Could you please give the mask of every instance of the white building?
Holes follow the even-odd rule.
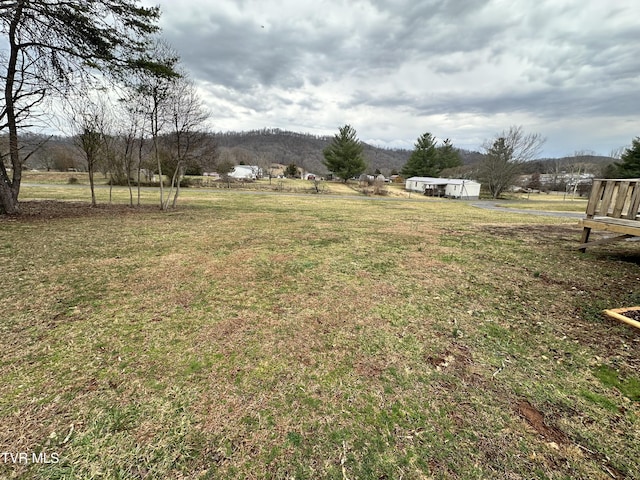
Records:
[[[240,180],[255,180],[262,177],[262,170],[259,166],[243,165],[236,165],[232,171],[228,175],[232,178]]]
[[[406,180],[405,185],[405,190],[418,192],[428,196],[433,196],[451,198],[458,198],[468,200],[478,200],[480,193],[480,188],[481,184],[472,180],[460,179],[454,179],[427,177],[411,177]]]

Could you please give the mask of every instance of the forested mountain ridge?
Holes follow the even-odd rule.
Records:
[[[226,159],[234,164],[258,165],[266,169],[272,164],[288,165],[293,164],[307,172],[323,175],[328,173],[323,163],[323,150],[333,141],[333,136],[320,136],[276,129],[263,129],[243,132],[221,132],[210,135],[217,146],[217,158],[202,159],[203,168],[207,171]],[[29,158],[26,163],[27,168],[41,169],[66,170],[70,168],[85,169],[83,156],[71,137],[49,136],[34,134],[28,134],[23,137],[24,156]],[[586,154],[576,155],[559,158],[542,158],[529,161],[522,165],[522,174],[572,172],[589,173],[600,177],[605,168],[617,159],[609,157]],[[388,176],[393,171],[400,171],[411,155],[411,150],[381,148],[364,143],[364,155],[368,166],[366,173],[372,174],[377,170]],[[486,157],[482,152],[458,149],[463,166],[442,173],[449,176],[473,178],[477,165]],[[0,150],[4,151],[7,141],[6,136],[0,136]]]
[[[319,136],[276,129],[263,129],[245,132],[227,132],[215,134],[219,152],[220,160],[229,160],[236,164],[241,162],[247,164],[266,165],[274,163],[286,165],[294,164],[308,172],[323,174],[329,173],[323,163],[323,150],[332,142],[333,136]],[[410,156],[411,151],[399,149],[385,149],[364,143],[364,155],[368,166],[367,173],[374,173],[377,169],[388,175],[393,170],[400,170]]]
[[[272,163],[287,165],[292,163],[306,171],[321,174],[328,173],[323,163],[323,150],[332,140],[333,136],[319,136],[276,129],[262,129],[253,131],[216,133],[215,137],[219,150],[220,158],[226,158],[237,164],[239,163],[265,165]],[[559,158],[543,158],[526,162],[523,166],[523,174],[546,173],[579,169],[583,172],[598,176],[605,167],[615,161],[615,158],[588,154],[577,154]],[[367,173],[373,173],[377,170],[388,176],[392,170],[400,171],[410,157],[412,150],[400,149],[386,149],[364,143],[364,155],[368,165]],[[463,164],[459,173],[464,174],[474,170],[474,166],[483,160],[485,156],[482,152],[457,149]]]

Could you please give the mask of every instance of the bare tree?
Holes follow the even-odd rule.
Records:
[[[125,92],[123,97],[119,98],[117,109],[117,116],[115,128],[115,136],[113,144],[115,149],[112,156],[114,162],[111,174],[111,183],[126,184],[129,191],[129,205],[134,206],[132,179],[135,170],[135,181],[137,185],[137,203],[139,207],[141,194],[140,188],[141,184],[141,173],[143,162],[143,151],[145,143],[145,128],[148,124],[148,112],[140,108],[138,94],[130,89]]]
[[[538,155],[545,140],[540,134],[526,134],[520,126],[511,126],[508,130],[504,131],[491,140],[487,140],[482,147],[485,151],[485,158],[480,165],[477,176],[479,181],[487,187],[493,198],[497,198],[508,188],[513,185],[520,172],[522,163],[532,160]]]
[[[59,171],[66,171],[70,169],[78,169],[78,161],[77,148],[71,145],[64,143],[57,143],[48,149],[53,161],[53,168]]]
[[[168,103],[171,128],[163,138],[168,152],[169,166],[172,171],[170,189],[162,209],[167,209],[171,193],[175,191],[171,205],[175,208],[180,191],[180,182],[185,168],[190,162],[195,160],[198,153],[206,144],[207,134],[204,130],[204,124],[208,117],[192,81],[183,74],[172,82],[172,87],[168,96]]]
[[[571,162],[564,166],[568,175],[568,181],[565,187],[565,195],[569,193],[568,189],[572,189],[572,197],[574,199],[580,184],[583,183],[583,176],[590,171],[597,171],[590,161],[595,154],[595,152],[587,150],[578,150],[580,151],[575,151]]]
[[[151,67],[140,71],[134,76],[127,80],[127,86],[138,101],[138,108],[140,113],[147,115],[148,121],[147,125],[152,138],[152,151],[159,177],[160,199],[160,209],[166,209],[166,202],[164,196],[164,189],[162,165],[159,138],[171,117],[169,112],[171,103],[170,97],[174,82],[180,77],[175,68],[178,62],[178,56],[175,51],[162,41],[156,40],[145,61]]]
[[[272,153],[264,153],[257,156],[254,162],[261,172],[263,176],[268,176],[269,180],[269,184],[271,185],[272,173],[272,165],[274,162],[274,157]]]
[[[626,147],[625,146],[621,146],[611,150],[609,156],[610,157],[614,159],[619,160],[624,153],[626,149]]]
[[[107,154],[107,141],[109,134],[110,110],[104,98],[97,96],[92,98],[88,92],[83,95],[68,99],[69,123],[74,131],[75,142],[84,154],[87,165],[87,169],[89,176],[92,206],[96,206],[95,183],[95,173],[99,163]]]
[[[0,161],[0,212],[12,214],[19,212],[18,200],[23,166],[19,146],[19,130],[28,126],[28,120],[34,116],[34,107],[56,92],[64,92],[78,77],[93,71],[112,74],[130,68],[145,68],[146,64],[137,60],[140,54],[146,50],[147,37],[158,30],[156,23],[160,15],[158,7],[145,8],[137,5],[138,1],[126,0],[64,0],[54,1],[3,0],[0,5],[0,22],[2,67],[0,77],[3,82],[4,104],[0,109],[0,130],[7,129],[9,134],[9,152],[12,174]]]
[[[118,127],[119,135],[123,137],[124,155],[129,166],[129,172],[133,171],[133,167],[135,164],[135,180],[137,187],[137,205],[140,206],[141,194],[142,172],[146,168],[146,180],[151,180],[149,175],[153,165],[145,164],[147,140],[147,134],[151,133],[153,138],[157,138],[157,133],[152,130],[155,103],[153,99],[151,84],[158,80],[150,73],[133,72],[131,76],[124,81],[124,90],[119,100],[120,121]],[[127,181],[130,192],[130,204],[133,205],[131,185],[131,175]]]
[[[178,55],[168,44],[156,39],[153,48],[149,50],[149,55],[146,62],[153,67],[139,71],[137,75],[127,80],[128,88],[138,101],[138,112],[148,117],[147,127],[151,135],[152,151],[158,175],[160,186],[160,208],[164,210],[167,203],[164,197],[164,176],[162,170],[162,161],[159,142],[160,136],[167,127],[167,124],[171,125],[171,92],[174,87],[174,83],[180,78],[180,74],[176,72],[175,68],[178,62]]]

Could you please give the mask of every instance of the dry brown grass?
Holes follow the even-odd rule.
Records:
[[[0,326],[4,380],[0,388],[0,442],[5,450],[59,452],[61,462],[47,465],[0,464],[0,475],[28,478],[502,478],[632,478],[639,475],[638,402],[634,395],[640,365],[637,333],[600,317],[602,308],[640,303],[637,291],[640,257],[636,243],[622,243],[581,255],[575,250],[580,233],[574,221],[480,210],[463,203],[421,199],[413,202],[189,192],[183,207],[174,212],[118,207],[90,209],[71,204],[42,204],[45,214],[0,220],[0,269],[17,274],[0,277],[5,320]]]

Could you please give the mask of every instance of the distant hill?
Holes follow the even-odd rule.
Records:
[[[267,169],[273,164],[288,165],[292,163],[308,172],[323,175],[329,172],[323,164],[323,150],[333,140],[333,136],[319,136],[276,129],[262,129],[243,132],[230,132],[218,133],[214,135],[219,154],[217,161],[229,160],[234,164],[247,164],[258,165]],[[26,152],[36,150],[27,163],[27,168],[66,170],[70,168],[83,169],[84,161],[79,149],[75,147],[71,138],[65,137],[51,137],[35,134],[26,134],[21,139]],[[599,176],[616,158],[586,154],[560,158],[544,158],[531,161],[524,165],[523,174],[575,172],[590,173]],[[364,155],[368,166],[367,173],[373,174],[377,169],[387,176],[394,170],[400,171],[413,151],[404,149],[386,149],[364,143]],[[462,160],[463,166],[443,172],[445,176],[473,178],[477,169],[477,165],[485,156],[480,152],[459,149],[459,153]],[[0,153],[5,149],[6,135],[0,135]]]
[[[276,129],[263,129],[245,132],[234,132],[216,133],[215,137],[219,148],[220,160],[228,160],[235,164],[243,163],[264,166],[275,164],[289,165],[293,163],[307,171],[323,175],[329,172],[323,164],[323,150],[333,140],[333,136],[319,136]],[[367,173],[373,173],[377,170],[388,176],[393,170],[400,171],[410,157],[412,150],[400,149],[387,149],[374,146],[364,143],[364,155],[368,166]],[[485,155],[476,151],[469,151],[460,149],[459,151],[464,167],[471,166],[482,160]],[[467,170],[463,167],[458,173],[462,174]]]
[[[588,155],[577,155],[558,158],[546,158],[534,160],[526,163],[523,169],[523,174],[546,173],[567,173],[580,171],[582,173],[590,173],[599,177],[605,168],[617,160],[614,158],[606,156]]]
[[[263,129],[253,131],[216,133],[215,137],[219,150],[221,160],[226,159],[236,164],[242,162],[246,164],[268,165],[273,163],[287,165],[294,164],[308,172],[323,174],[329,173],[323,163],[323,150],[332,142],[333,136],[318,136],[275,129]],[[399,171],[409,158],[411,151],[399,149],[384,149],[364,143],[364,153],[369,173],[373,173],[377,169],[387,175],[394,169]]]

